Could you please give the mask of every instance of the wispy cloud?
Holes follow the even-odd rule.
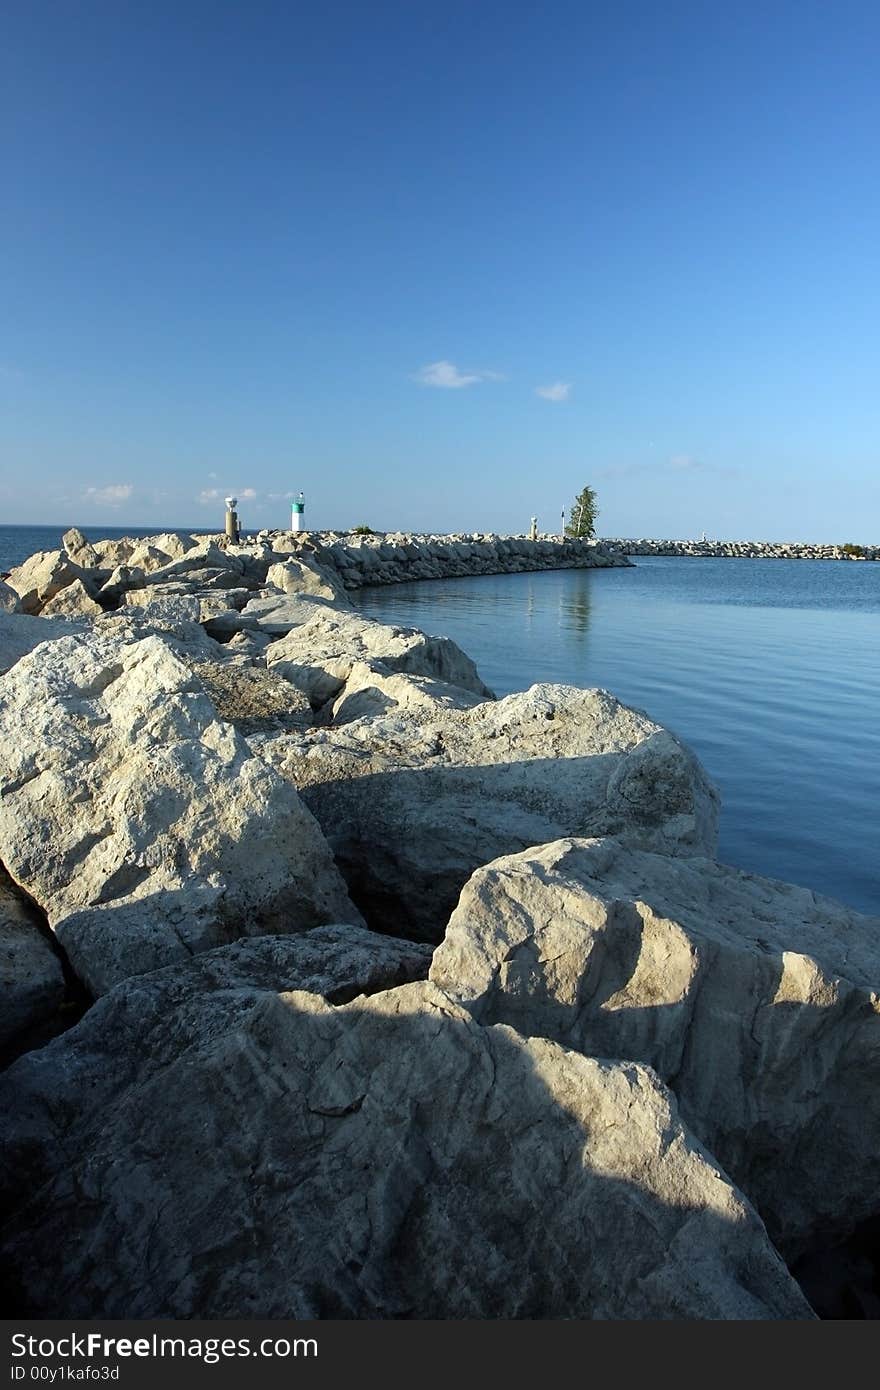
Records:
[[[258,495],[257,491],[250,487],[242,489],[231,488],[223,489],[216,487],[203,489],[195,500],[204,505],[212,504],[228,496],[233,496],[241,500],[252,501],[256,499]]]
[[[554,402],[561,402],[568,399],[571,389],[571,383],[561,382],[556,382],[548,385],[536,387],[536,394],[544,399]]]
[[[486,381],[499,381],[504,379],[503,374],[487,370],[461,370],[448,360],[441,360],[423,367],[414,375],[413,380],[422,385],[450,389],[459,389]]]
[[[118,506],[129,499],[133,492],[133,485],[127,483],[123,484],[112,484],[101,488],[89,487],[84,490],[84,496],[85,500],[101,505]]]
[[[627,462],[614,465],[598,470],[596,476],[603,479],[625,478],[641,475],[669,473],[678,474],[702,474],[731,478],[740,476],[741,470],[737,468],[706,462],[688,454],[677,454],[664,460]]]

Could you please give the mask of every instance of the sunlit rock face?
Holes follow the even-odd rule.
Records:
[[[10,1220],[2,1236],[2,1254],[10,1274],[9,1305],[31,1316],[101,1317],[604,1318],[809,1318],[811,1313],[752,1208],[682,1125],[669,1092],[642,1066],[586,1058],[546,1040],[526,1040],[508,1027],[482,1027],[434,985],[411,984],[335,1008],[313,993],[205,986],[201,971],[171,968],[127,982],[111,992],[65,1038],[18,1061],[0,1081],[0,1104],[13,1118],[0,1179]]]
[[[604,691],[540,684],[499,701],[484,701],[469,709],[395,708],[382,715],[261,743],[259,754],[294,782],[324,829],[356,901],[370,918],[398,921],[402,934],[439,942],[463,885],[475,869],[497,857],[570,834],[615,834],[636,846],[679,856],[715,852],[719,798],[698,761],[670,732]]]
[[[157,635],[133,641],[126,635],[97,630],[41,644],[13,666],[0,683],[0,732],[7,755],[0,773],[0,857],[11,875],[46,912],[79,977],[97,994],[122,979],[239,937],[301,930],[327,922],[360,922],[317,824],[292,787],[258,759],[231,725],[220,721],[200,682]]]
[[[466,886],[433,962],[431,977],[484,1022],[507,1022],[527,1035],[549,1036],[591,1055],[625,1057],[650,1065],[674,1089],[686,1120],[756,1205],[778,1245],[794,1257],[818,1241],[844,1237],[860,1222],[880,1213],[880,922],[803,889],[699,858],[677,858],[634,850],[612,840],[564,840],[503,859],[477,871]]]

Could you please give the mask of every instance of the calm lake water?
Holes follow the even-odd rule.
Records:
[[[366,614],[451,637],[475,659],[483,677],[501,696],[541,680],[604,687],[675,731],[697,752],[722,794],[720,858],[758,872],[804,884],[874,914],[880,911],[880,563],[670,558],[650,557],[630,569],[550,572],[422,582],[361,591],[355,599]],[[0,527],[0,572],[36,551],[58,548],[64,527]],[[157,533],[149,529],[86,527],[89,539]]]
[[[453,638],[476,661],[483,678],[500,696],[542,681],[604,687],[673,730],[697,752],[722,795],[721,859],[773,877],[805,884],[866,911],[880,914],[880,564],[843,562],[668,558],[650,557],[630,569],[552,572],[431,581],[361,591],[356,600],[364,613]]]

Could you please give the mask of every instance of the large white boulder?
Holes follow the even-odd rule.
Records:
[[[79,975],[96,994],[123,978],[242,936],[297,931],[332,921],[359,921],[319,828],[292,788],[257,758],[229,724],[221,723],[197,679],[158,636],[135,641],[97,631],[45,644],[19,661],[0,683],[0,731],[7,754],[0,772],[0,856],[14,879],[43,907]]]
[[[0,608],[0,676],[24,656],[42,643],[73,635],[86,630],[87,624],[82,620],[73,620],[62,617],[49,618],[17,612],[8,612]]]
[[[444,710],[469,709],[482,702],[484,697],[461,687],[428,677],[389,672],[381,661],[345,663],[346,678],[341,691],[323,705],[316,717],[336,726],[365,718],[373,718],[391,710],[404,710],[431,719]],[[310,685],[310,678],[306,677],[304,684]]]
[[[683,855],[715,852],[719,798],[694,755],[669,732],[604,691],[543,684],[499,701],[480,703],[470,709],[395,709],[379,717],[359,719],[340,728],[317,729],[260,743],[260,754],[295,784],[325,830],[356,902],[378,922],[396,921],[402,934],[438,942],[462,888],[474,869],[498,857],[568,835],[617,834],[634,846]]]
[[[44,617],[59,616],[94,618],[101,616],[104,610],[94,598],[81,579],[74,579],[72,583],[68,584],[41,606],[40,615]]]
[[[128,982],[110,993],[65,1037],[17,1062],[0,1080],[0,1104],[9,1118],[0,1185],[9,1220],[1,1237],[9,1293],[22,1316],[80,1318],[810,1318],[810,1310],[750,1206],[682,1126],[669,1093],[645,1067],[587,1058],[503,1027],[481,1028],[434,985],[412,984],[335,1008],[313,993],[186,987],[174,969]]]
[[[93,569],[101,566],[101,557],[98,551],[90,544],[82,531],[77,528],[71,528],[62,536],[61,546],[75,563],[85,569]]]
[[[303,555],[297,558],[290,557],[285,561],[269,565],[266,576],[266,584],[286,594],[310,594],[331,600],[344,608],[351,606],[343,584],[331,569],[319,565],[310,557]]]
[[[49,552],[37,552],[11,571],[7,583],[19,595],[22,611],[31,614],[38,614],[44,605],[64,588],[78,579],[89,590],[92,586],[90,572],[74,562],[65,550],[58,550]]]
[[[494,699],[493,694],[483,683],[472,660],[449,638],[429,636],[419,630],[381,624],[356,613],[316,605],[314,615],[273,644],[267,653],[267,664],[306,692],[312,702],[320,704],[337,697],[343,689],[355,663],[380,662],[386,672],[428,677],[466,690],[483,699]]]
[[[880,1215],[880,918],[869,918],[807,890],[702,859],[679,859],[627,849],[612,840],[568,840],[504,858],[477,871],[465,887],[432,965],[432,979],[466,1005],[481,1022],[506,1022],[526,1034],[552,1037],[588,1054],[625,1057],[650,1065],[675,1090],[687,1121],[758,1208],[777,1244],[792,1258],[818,1243],[845,1237],[859,1223]]]

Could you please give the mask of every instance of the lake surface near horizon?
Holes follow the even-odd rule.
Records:
[[[362,590],[352,597],[366,615],[453,638],[476,662],[483,679],[501,696],[542,681],[602,687],[667,726],[694,749],[722,794],[720,859],[753,871],[808,886],[869,913],[880,914],[880,642],[880,564],[825,561],[640,557],[632,569],[558,571],[427,581]]]
[[[765,875],[807,885],[870,913],[880,914],[880,645],[880,563],[667,557],[640,557],[633,568],[559,571],[427,581],[359,591],[351,597],[368,615],[451,637],[475,660],[483,678],[500,696],[541,681],[603,687],[671,729],[696,751],[722,794],[720,858]],[[7,570],[37,550],[58,548],[64,527],[0,526],[0,570]],[[92,540],[115,535],[157,535],[157,528],[90,527],[85,531]]]

